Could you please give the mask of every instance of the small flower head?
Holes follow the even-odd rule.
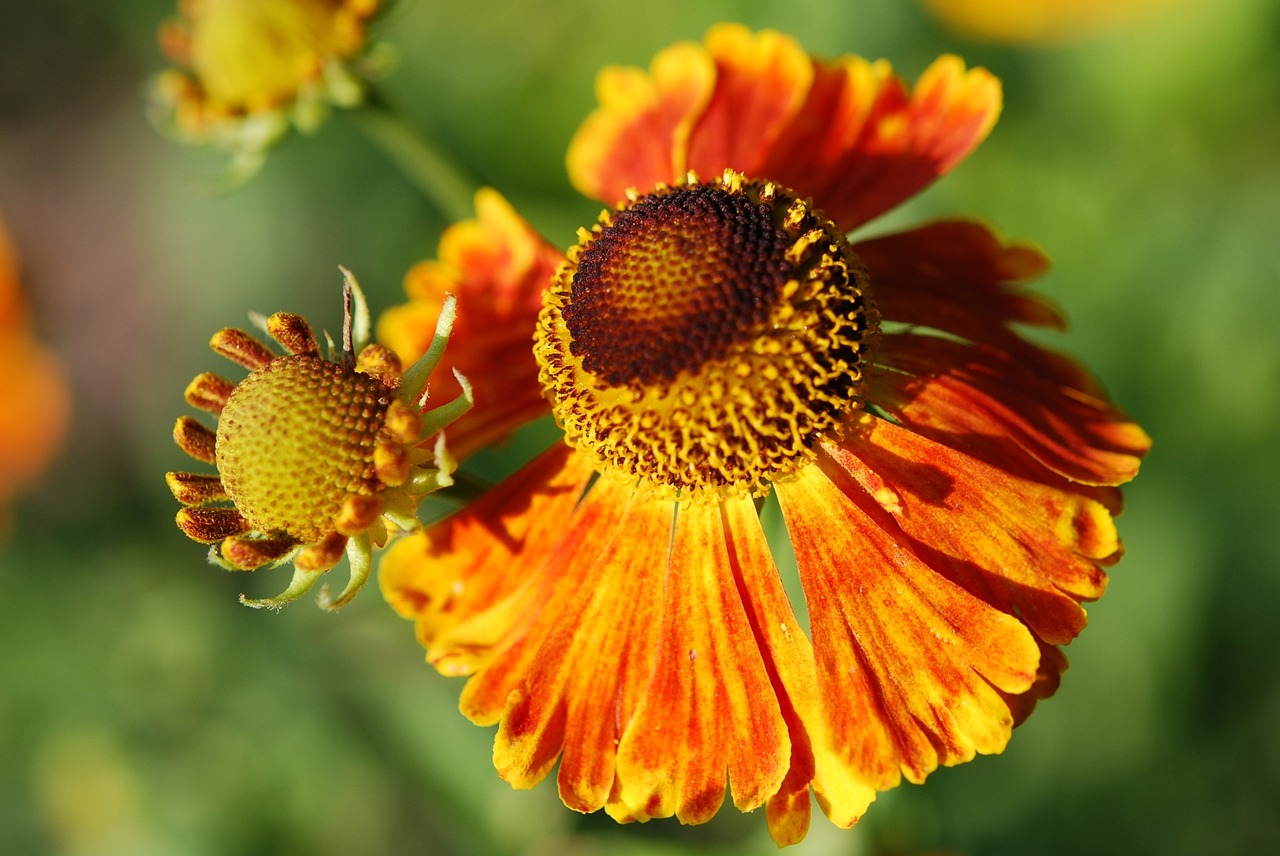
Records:
[[[380,10],[382,0],[182,0],[179,17],[162,25],[159,39],[166,54],[181,67],[158,74],[152,85],[153,113],[157,123],[186,141],[218,144],[237,155],[235,167],[249,174],[260,165],[267,149],[293,125],[308,133],[322,122],[330,106],[355,107],[365,99],[361,75],[374,70],[377,63],[366,57],[368,21]]]
[[[217,468],[217,475],[180,472],[167,474],[168,485],[184,507],[177,515],[178,526],[195,541],[212,544],[211,561],[231,569],[248,570],[292,559],[296,569],[292,584],[279,597],[243,601],[252,606],[278,607],[304,593],[346,553],[352,562],[352,581],[335,600],[322,591],[320,605],[335,609],[353,598],[369,574],[373,546],[384,546],[390,531],[417,528],[416,509],[425,495],[450,484],[454,463],[445,448],[440,430],[470,406],[469,387],[460,375],[461,395],[454,401],[423,413],[425,379],[438,362],[452,327],[453,304],[447,301],[438,321],[436,345],[407,372],[387,348],[359,341],[367,338],[368,314],[358,287],[348,273],[343,350],[324,359],[310,324],[297,315],[279,312],[264,320],[267,333],[287,351],[279,356],[245,331],[224,328],[210,342],[214,351],[251,370],[238,385],[210,372],[198,375],[186,389],[187,402],[218,417],[216,431],[189,417],[179,417],[173,434],[178,445],[192,457]],[[422,448],[435,435],[435,444]]]

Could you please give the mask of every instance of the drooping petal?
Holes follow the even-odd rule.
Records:
[[[885,420],[867,416],[838,444],[824,445],[832,478],[865,513],[875,517],[882,530],[896,532],[896,540],[944,577],[1003,612],[1020,617],[1038,637],[1052,644],[1065,644],[1077,635],[1087,621],[1079,602],[1099,598],[1106,587],[1106,574],[1096,565],[1120,549],[1110,512],[1089,497],[1025,480]]]
[[[449,428],[450,450],[461,457],[508,434],[513,429],[548,412],[537,381],[537,368],[530,345],[542,294],[563,254],[538,236],[499,193],[485,188],[476,194],[476,219],[453,224],[441,237],[437,259],[419,263],[407,273],[405,287],[410,301],[384,311],[377,325],[377,337],[409,366],[425,352],[434,335],[436,321],[446,293],[458,296],[458,312],[446,361],[471,381],[476,405]],[[443,403],[461,392],[450,372],[436,372],[428,389],[432,398]]]
[[[641,820],[675,814],[684,823],[704,823],[714,815],[723,801],[727,771],[736,808],[747,812],[758,807],[777,790],[788,767],[791,750],[786,728],[732,571],[718,507],[704,504],[686,504],[679,509],[664,587],[661,627],[653,676],[618,744],[618,785],[607,808],[617,820]]]
[[[795,480],[778,484],[778,492],[808,602],[820,691],[829,729],[840,735],[848,757],[881,789],[896,785],[900,772],[917,782],[938,766],[970,760],[975,754],[1002,752],[1012,730],[1013,716],[999,692],[1024,693],[1033,683],[1040,654],[1025,626],[935,571],[890,532],[880,527],[817,467],[807,467]]]
[[[873,398],[906,424],[940,442],[968,450],[988,460],[1001,453],[1005,467],[1015,473],[1024,471],[1010,457],[1021,451],[1051,471],[1071,481],[1091,485],[1117,485],[1134,478],[1151,441],[1139,426],[1106,401],[1039,377],[1009,355],[991,347],[981,347],[934,336],[900,334],[882,336],[879,359],[893,370],[876,378]]]
[[[617,747],[652,676],[661,622],[663,574],[670,545],[674,503],[642,499],[627,488],[601,479],[568,523],[565,539],[545,558],[545,589],[538,601],[540,608],[527,630],[467,686],[488,684],[482,695],[506,700],[493,750],[498,773],[517,787],[530,787],[542,778],[560,756],[558,782],[561,799],[572,809],[589,813],[603,807],[614,787]]]
[[[393,543],[381,560],[379,578],[384,597],[401,616],[415,621],[417,637],[427,650],[427,657],[443,674],[471,674],[493,656],[495,647],[521,619],[502,609],[503,602],[518,596],[535,577],[544,558],[563,536],[563,528],[577,504],[592,472],[583,457],[559,444],[462,511],[433,526]]]
[[[848,231],[908,199],[963,160],[987,136],[1000,112],[1001,92],[999,81],[983,68],[967,69],[957,56],[943,56],[927,68],[912,88],[894,75],[886,62],[869,63],[858,57],[843,57],[833,62],[816,61],[815,83],[809,99],[789,134],[780,139],[763,173],[813,198],[829,217]]]
[[[827,816],[839,827],[852,827],[875,798],[875,790],[862,768],[853,764],[844,749],[844,736],[827,727],[821,701],[813,650],[790,605],[752,501],[744,498],[722,502],[721,513],[729,550],[729,558],[744,606],[788,729],[791,755],[787,772],[777,791],[767,801],[766,816],[771,836],[779,846],[797,843],[805,837],[810,819],[810,785]]]
[[[1039,376],[1096,396],[1103,394],[1096,380],[1074,360],[1039,347],[1020,337],[1009,325],[1015,323],[1061,330],[1067,323],[1058,309],[1042,297],[1022,290],[1021,285],[1040,276],[1048,269],[1048,261],[1040,251],[1026,244],[1006,244],[985,226],[971,221],[951,220],[931,223],[911,230],[859,242],[852,247],[869,270],[875,287],[877,306],[885,320],[932,328],[1006,351]]]
[[[688,132],[711,96],[715,81],[715,64],[699,45],[685,41],[664,49],[655,56],[647,73],[638,68],[614,66],[603,69],[597,77],[596,92],[600,107],[587,117],[569,145],[566,168],[575,187],[585,195],[611,205],[621,200],[631,186],[645,193],[659,183],[671,183],[683,175],[687,167]]]

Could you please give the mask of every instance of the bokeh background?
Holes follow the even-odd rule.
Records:
[[[154,27],[174,10],[169,0],[0,3],[0,212],[14,236],[41,336],[61,353],[74,383],[74,419],[62,457],[8,512],[0,552],[0,852],[7,854],[598,854],[774,853],[761,817],[726,810],[704,828],[663,821],[625,828],[563,809],[551,784],[516,793],[490,766],[491,731],[470,726],[455,709],[460,685],[426,667],[410,630],[370,589],[336,617],[303,602],[275,615],[239,607],[237,593],[268,594],[283,586],[287,570],[251,578],[218,572],[176,528],[162,472],[190,465],[169,439],[188,379],[223,365],[205,347],[216,328],[244,324],[246,311],[293,310],[336,330],[340,263],[357,271],[376,310],[399,301],[407,267],[433,253],[444,221],[344,116],[275,150],[262,176],[235,193],[210,192],[221,159],[162,139],[144,120],[145,79],[163,67]],[[384,88],[405,113],[478,179],[502,189],[546,236],[565,246],[598,209],[568,187],[562,156],[575,126],[593,105],[593,73],[605,63],[646,64],[656,49],[726,18],[790,31],[815,53],[888,57],[910,79],[943,51],[989,67],[1005,81],[1006,112],[989,141],[959,169],[871,231],[942,215],[974,214],[1049,251],[1056,269],[1039,284],[1074,320],[1059,345],[1083,357],[1156,441],[1119,524],[1129,552],[1078,642],[1061,691],[1021,728],[1006,751],[885,794],[851,833],[817,819],[799,854],[1263,854],[1280,841],[1280,519],[1280,6],[1270,0],[1173,1],[1122,28],[1051,46],[997,46],[957,35],[905,0],[753,2],[494,0],[469,4],[402,0],[377,30],[401,55]],[[518,446],[479,460],[482,476],[510,467]]]

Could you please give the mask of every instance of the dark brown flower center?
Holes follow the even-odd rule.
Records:
[[[572,338],[571,350],[586,370],[614,386],[672,381],[681,370],[695,370],[710,360],[723,358],[733,345],[743,343],[766,318],[780,290],[795,271],[784,255],[792,240],[775,224],[773,207],[711,185],[698,185],[643,199],[614,217],[612,225],[579,254],[571,302],[564,307],[564,319]]]
[[[535,342],[541,380],[570,444],[591,454],[601,472],[664,498],[712,498],[766,493],[771,483],[813,460],[818,439],[838,430],[849,413],[858,408],[876,317],[866,294],[867,274],[837,227],[803,201],[772,183],[751,181],[732,171],[705,184],[692,177],[676,187],[661,186],[617,211],[607,212],[568,257],[545,296]]]

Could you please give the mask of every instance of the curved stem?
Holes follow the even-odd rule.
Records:
[[[413,182],[439,212],[451,221],[469,218],[472,214],[476,182],[427,138],[414,130],[374,93],[365,104],[348,112],[356,123]]]

